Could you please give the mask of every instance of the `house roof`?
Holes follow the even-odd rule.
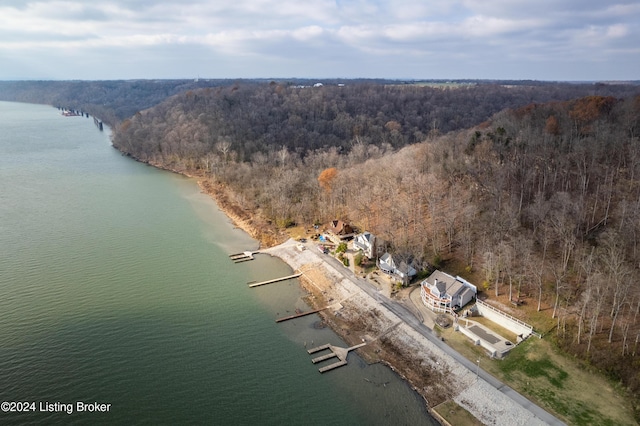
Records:
[[[374,243],[375,237],[368,232],[356,235],[354,242],[354,246],[361,249],[366,250],[370,249],[374,247]]]
[[[427,283],[431,286],[435,285],[437,281],[438,282],[448,283],[452,284],[455,280],[456,279],[452,276],[441,271],[437,270],[436,270],[426,279]]]
[[[353,230],[351,226],[345,223],[341,220],[333,220],[330,224],[329,229],[330,227],[330,231],[337,235],[345,234],[349,234],[353,232]]]
[[[473,290],[468,287],[465,286],[463,290],[460,293],[461,300],[462,299],[464,299],[466,294],[469,293],[475,294]]]
[[[379,258],[379,263],[380,267],[386,269],[390,270],[394,273],[401,275],[405,275],[409,277],[416,275],[417,271],[411,265],[404,261],[402,261],[397,265],[391,254],[387,252]]]
[[[452,298],[459,294],[463,294],[465,290],[473,291],[462,282],[450,275],[436,269],[426,280],[427,284],[431,289],[435,286],[438,290],[441,296],[448,295]]]
[[[413,276],[418,272],[413,267],[406,262],[402,261],[397,269],[401,272],[409,276]]]
[[[365,243],[372,244],[374,237],[370,232],[363,232],[365,233],[358,234],[356,237],[356,241],[360,243]]]
[[[380,263],[383,263],[390,266],[391,267],[395,268],[395,263],[390,253],[387,252],[379,258]]]

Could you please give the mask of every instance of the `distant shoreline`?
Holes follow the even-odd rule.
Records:
[[[260,247],[270,247],[281,243],[285,241],[287,237],[278,231],[276,227],[263,220],[251,212],[235,204],[229,199],[230,195],[222,185],[214,183],[207,177],[200,174],[194,174],[188,171],[171,168],[158,163],[143,160],[134,156],[127,152],[123,151],[116,146],[112,145],[114,149],[136,161],[156,168],[184,176],[195,180],[201,191],[214,200],[218,209],[226,215],[237,228],[241,229],[260,243]]]

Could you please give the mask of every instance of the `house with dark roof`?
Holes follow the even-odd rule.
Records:
[[[405,261],[396,262],[390,253],[386,253],[377,260],[377,265],[382,271],[399,279],[405,284],[408,284],[412,278],[418,271]]]
[[[421,282],[421,298],[423,303],[429,308],[437,312],[451,312],[456,309],[461,308],[474,299],[477,293],[477,287],[462,278],[458,276],[454,277],[436,269],[428,278]]]
[[[329,237],[334,243],[339,244],[345,240],[351,239],[354,235],[354,229],[350,225],[346,223],[341,220],[332,220],[329,224],[327,231]]]

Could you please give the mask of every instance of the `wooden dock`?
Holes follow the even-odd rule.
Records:
[[[277,323],[297,318],[313,314],[318,312],[324,309],[325,308],[320,308],[322,309],[318,309],[306,312],[297,313],[293,315],[277,319],[276,318],[276,323]]]
[[[257,283],[249,284],[249,287],[255,287],[273,283],[282,281],[299,277],[303,274],[301,273],[298,273],[287,276],[273,279],[260,282]]]
[[[329,353],[312,359],[312,363],[316,363],[335,357],[337,357],[337,354],[335,352],[331,352]]]
[[[335,363],[328,365],[324,367],[319,368],[319,372],[322,373],[348,364],[346,360],[343,361],[339,361]]]
[[[327,344],[326,344],[308,350],[307,352],[310,354],[321,351],[322,350],[330,348],[333,345]]]
[[[319,368],[319,372],[323,373],[345,365],[347,365],[347,357],[349,352],[365,345],[367,343],[361,343],[361,344],[346,348],[337,347],[330,344],[327,344],[312,348],[307,351],[310,354],[322,351],[323,350],[329,349],[330,353],[311,359],[314,364],[336,357],[340,360],[339,361],[329,365]]]

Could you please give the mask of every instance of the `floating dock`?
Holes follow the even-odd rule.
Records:
[[[229,255],[230,259],[234,261],[234,263],[241,263],[239,262],[249,261],[254,259],[253,255],[259,252],[245,251],[243,252]]]
[[[295,274],[283,277],[273,279],[256,283],[250,284],[249,287],[255,287],[273,283],[282,281],[299,277],[303,274],[301,273],[297,273]]]
[[[321,351],[322,350],[331,348],[332,345],[328,344],[326,344],[308,350],[307,352],[310,354]]]
[[[297,313],[293,315],[277,319],[276,318],[276,323],[277,323],[297,318],[313,314],[318,312],[324,309],[325,308],[320,308],[322,309],[318,309],[306,312]]]
[[[345,365],[347,365],[347,356],[350,351],[366,345],[366,343],[361,343],[361,344],[346,348],[337,347],[330,344],[322,345],[308,350],[307,353],[312,354],[324,350],[329,349],[330,353],[311,359],[314,364],[336,357],[340,360],[339,361],[329,365],[319,368],[319,372],[323,373]]]
[[[316,363],[321,362],[328,359],[332,358],[337,357],[337,354],[334,352],[329,352],[329,353],[312,359],[312,363]]]
[[[325,372],[342,366],[347,365],[347,361],[346,360],[344,361],[339,361],[333,364],[327,365],[329,366],[321,367],[319,370],[320,373],[324,373]]]

